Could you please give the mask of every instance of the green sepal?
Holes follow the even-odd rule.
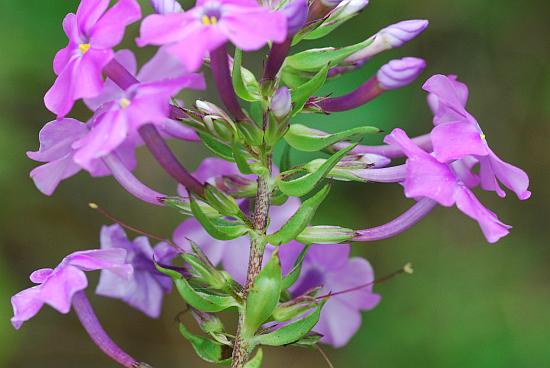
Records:
[[[309,224],[313,218],[318,208],[327,196],[330,190],[330,185],[326,185],[309,199],[305,200],[291,218],[276,232],[267,236],[267,242],[273,245],[278,245],[285,244],[296,238]]]
[[[233,64],[232,79],[234,89],[237,95],[242,99],[251,102],[258,101],[262,98],[259,92],[259,85],[254,76],[251,72],[242,67],[242,50],[236,49],[235,51]]]
[[[319,151],[340,141],[347,140],[359,141],[365,136],[371,134],[377,134],[382,131],[378,128],[367,126],[359,127],[332,134],[313,129],[301,124],[292,124],[284,137],[284,138],[289,145],[298,150],[308,152],[314,152]]]
[[[303,244],[335,244],[344,243],[354,238],[356,233],[354,229],[345,228],[337,226],[312,226],[306,228],[302,233],[297,236],[297,241]]]
[[[185,200],[180,197],[167,197],[162,200],[165,206],[175,209],[182,214],[189,216],[193,216],[193,213],[191,209],[191,205],[189,200]],[[205,215],[210,217],[219,215],[219,213],[209,205],[203,202],[200,202],[199,205],[202,211]]]
[[[226,365],[230,365],[231,361],[231,355],[232,349],[227,346],[203,337],[192,334],[183,324],[180,324],[179,329],[182,336],[190,342],[199,357],[207,362],[212,363]]]
[[[233,157],[236,164],[242,174],[252,174],[253,172],[247,159],[246,155],[243,151],[243,149],[241,145],[236,142],[233,142],[232,147]]]
[[[266,334],[256,336],[253,340],[257,345],[279,346],[288,345],[297,342],[309,333],[315,326],[319,320],[322,308],[325,303],[323,302],[310,314],[303,318],[274,331]]]
[[[349,151],[350,151],[357,145],[351,145],[333,154],[323,165],[321,165],[317,171],[304,175],[296,179],[286,181],[281,178],[285,178],[285,173],[281,173],[276,180],[276,184],[282,192],[290,196],[302,197],[311,191]]]
[[[244,329],[243,334],[249,336],[253,336],[258,327],[269,319],[274,309],[276,308],[280,298],[282,287],[282,273],[280,259],[277,251],[275,251],[266,265],[261,271],[249,290],[247,298],[244,322]]]
[[[283,69],[281,73],[281,78],[285,85],[292,89],[294,89],[308,82],[315,74],[315,73],[301,71],[288,67]]]
[[[278,322],[285,322],[294,319],[299,316],[303,315],[307,312],[315,308],[319,305],[320,301],[316,300],[313,298],[308,298],[301,301],[292,301],[280,304],[278,306],[273,313],[273,319]]]
[[[239,222],[226,220],[221,217],[213,218],[208,216],[203,212],[194,195],[191,195],[190,200],[190,204],[191,210],[194,216],[208,233],[209,234],[216,239],[221,240],[231,240],[243,236],[248,232],[248,228]]]
[[[231,147],[221,142],[210,135],[205,133],[197,132],[197,133],[206,147],[213,153],[217,156],[225,160],[230,162],[234,162],[233,153]]]
[[[300,254],[296,260],[294,265],[290,272],[283,278],[283,282],[282,286],[283,290],[286,290],[293,286],[298,279],[301,273],[303,263],[306,254],[309,249],[310,245],[305,245]]]
[[[202,292],[195,290],[183,276],[179,272],[162,267],[156,263],[156,267],[159,272],[171,277],[180,295],[187,304],[198,310],[209,313],[219,312],[232,307],[236,307],[240,305],[233,297],[225,295],[219,295]]]
[[[323,336],[322,335],[315,332],[310,332],[304,337],[291,345],[299,347],[309,348],[316,345],[320,341]]]
[[[241,211],[239,206],[235,199],[231,196],[225,193],[214,186],[208,183],[207,183],[205,187],[204,195],[207,203],[224,215],[238,217],[244,216]]]
[[[260,368],[262,364],[263,358],[263,352],[261,348],[259,348],[257,352],[253,358],[250,361],[245,364],[244,368]]]
[[[293,108],[291,116],[294,116],[302,110],[305,104],[311,96],[315,94],[324,84],[326,80],[329,68],[326,64],[318,73],[305,83],[295,88],[291,91],[292,96]]]
[[[264,141],[268,147],[275,147],[280,140],[286,133],[289,127],[288,123],[288,119],[279,120],[270,112],[268,124],[265,132]]]
[[[192,315],[202,331],[208,334],[223,334],[225,330],[223,323],[220,319],[212,314],[210,314],[191,308]]]
[[[244,139],[246,143],[252,146],[260,146],[263,141],[263,133],[262,129],[260,129],[256,123],[250,120],[246,120],[239,123],[237,127],[238,127],[240,133]]]
[[[354,45],[340,48],[334,48],[332,47],[316,49],[311,49],[289,56],[285,62],[285,67],[289,67],[296,70],[313,72],[317,72],[327,65],[335,66],[349,56],[366,47],[375,40],[371,38]]]

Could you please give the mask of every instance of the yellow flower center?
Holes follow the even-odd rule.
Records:
[[[89,50],[91,46],[89,43],[84,43],[79,45],[79,50],[80,50],[82,54],[86,54]]]
[[[215,25],[219,22],[218,21],[217,17],[213,16],[203,15],[201,19],[203,25],[208,25],[206,26]]]
[[[486,135],[484,133],[480,133],[480,137],[482,140],[486,140]]]
[[[123,109],[127,108],[130,104],[131,106],[131,101],[128,99],[124,97],[125,98],[121,98],[119,102],[120,107]]]

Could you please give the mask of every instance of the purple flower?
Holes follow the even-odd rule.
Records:
[[[422,73],[426,66],[426,62],[422,59],[411,57],[406,57],[401,59],[392,60],[380,68],[377,74],[377,78],[380,86],[385,89],[395,89],[403,87],[411,83]]]
[[[110,62],[114,55],[113,48],[122,40],[126,26],[140,19],[141,15],[139,4],[134,0],[120,0],[108,10],[110,0],[82,0],[76,14],[71,13],[66,16],[63,22],[63,28],[69,39],[68,46],[58,52],[53,63],[54,71],[58,77],[54,84],[45,96],[45,103],[48,109],[61,117],[70,112],[75,101],[81,98],[90,98],[98,95],[103,85],[102,70]]]
[[[299,279],[291,289],[291,293],[295,297],[299,296],[316,287],[323,287],[317,295],[326,295],[332,292],[336,293],[372,283],[374,279],[374,272],[368,261],[360,257],[349,258],[351,246],[343,244],[338,245],[312,245],[306,254]],[[313,330],[323,335],[322,342],[329,344],[337,348],[346,345],[351,338],[358,330],[361,324],[361,311],[369,310],[375,307],[380,301],[380,296],[373,293],[373,286],[369,285],[354,291],[344,293],[331,297],[323,308],[319,322]],[[283,246],[280,255],[283,268],[291,268],[303,246],[299,244]]]
[[[192,218],[181,223],[175,231],[173,236],[174,242],[187,251],[191,250],[190,240],[198,244],[213,264],[217,265],[221,263],[226,271],[230,273],[237,282],[244,284],[246,277],[246,265],[248,261],[250,244],[248,238],[244,237],[228,241],[223,241],[212,238],[202,227],[198,221]],[[235,164],[216,158],[206,158],[193,174],[198,180],[215,184],[215,178],[224,175],[236,175],[240,172]],[[290,198],[283,206],[273,206],[270,210],[270,225],[267,231],[274,232],[284,225],[299,207],[300,201],[296,198]],[[268,246],[264,260],[265,265],[274,249],[274,246]],[[240,203],[242,208],[247,211],[248,199]],[[187,196],[185,189],[180,186],[179,191],[181,196]],[[246,179],[253,179],[254,175],[242,176]]]
[[[137,134],[137,130],[142,126],[150,123],[162,125],[168,118],[170,98],[184,88],[204,88],[204,79],[198,75],[192,74],[179,78],[154,82],[134,84],[125,91],[123,97],[109,103],[104,104],[96,113],[90,124],[91,128],[89,134],[73,144],[73,148],[77,150],[74,157],[74,162],[87,169],[91,166],[94,160],[105,156],[115,150],[129,138]]]
[[[287,22],[288,36],[292,36],[302,29],[306,22],[308,17],[308,0],[291,0],[280,10],[286,16]]]
[[[74,162],[75,149],[71,148],[74,142],[78,141],[84,137],[89,133],[89,129],[86,124],[73,119],[62,119],[47,123],[42,129],[39,134],[40,144],[39,150],[35,152],[27,152],[27,156],[33,160],[45,163],[31,171],[30,175],[38,189],[43,193],[47,195],[51,195],[61,181],[74,175],[80,171],[83,167]],[[132,170],[136,165],[136,161],[134,153],[134,143],[128,140],[115,151],[127,169]],[[87,168],[88,172],[95,177],[111,175],[111,172],[101,160],[93,160]]]
[[[84,271],[105,270],[116,274],[124,278],[129,278],[133,271],[132,266],[126,263],[126,251],[122,249],[110,249],[108,250],[93,250],[76,252],[64,258],[60,264],[54,269],[41,269],[31,273],[30,280],[38,285],[24,290],[12,297],[11,301],[13,307],[14,315],[11,320],[12,325],[18,330],[23,323],[34,317],[46,303],[64,315],[70,311],[73,296],[78,292],[83,290],[89,285]]]
[[[178,1],[174,0],[150,0],[151,5],[154,9],[156,13],[161,14],[167,14],[171,13],[182,12],[183,11],[182,7]]]
[[[136,76],[137,80],[144,82],[154,82],[182,77],[187,73],[179,61],[169,54],[168,55],[162,47],[151,60],[142,67],[138,74],[136,56],[129,50],[124,50],[118,51],[115,55],[115,60],[121,64],[129,73]],[[85,99],[85,103],[93,112],[104,104],[115,100],[119,100],[125,96],[124,91],[110,79],[107,79],[103,89],[97,97]],[[166,119],[163,123],[157,125],[163,135],[168,138],[171,137],[184,140],[196,141],[199,139],[193,129],[189,128],[174,120]],[[202,82],[196,84],[196,88],[201,87]],[[198,76],[194,76],[198,81]]]
[[[412,142],[403,130],[396,129],[384,139],[386,143],[399,146],[408,158],[406,164],[406,178],[403,183],[406,197],[420,199],[425,197],[430,198],[447,207],[455,205],[464,213],[478,222],[485,236],[490,243],[494,243],[504,236],[508,234],[511,227],[501,222],[495,214],[482,205],[457,173],[453,170],[453,166],[439,161],[433,156],[422,150]]]
[[[276,91],[272,98],[270,108],[274,115],[278,118],[282,119],[288,116],[292,109],[292,102],[290,90],[286,87],[282,87]]]
[[[158,318],[161,312],[163,293],[171,292],[171,280],[156,270],[154,260],[163,264],[169,264],[176,255],[176,251],[171,246],[164,242],[160,243],[153,249],[146,237],[138,237],[131,242],[122,228],[117,224],[110,226],[104,226],[101,231],[101,249],[108,250],[123,249],[127,252],[126,262],[133,266],[134,272],[130,278],[124,278],[111,272],[102,271],[99,283],[96,290],[96,294],[122,300],[129,305],[141,311],[151,318]]]
[[[223,45],[229,40],[242,50],[249,51],[260,49],[269,41],[278,42],[283,42],[287,35],[286,17],[283,13],[272,11],[259,5],[255,0],[199,0],[194,8],[184,13],[174,13],[163,15],[151,15],[144,20],[141,27],[141,35],[137,40],[138,46],[152,45],[167,45],[167,50],[179,59],[191,72],[198,69],[209,52]]]
[[[424,84],[423,88],[430,93],[429,100],[430,105],[434,111],[434,122],[436,126],[431,134],[434,152],[434,156],[441,162],[446,162],[460,159],[466,156],[472,155],[479,160],[480,168],[481,187],[486,190],[495,191],[501,197],[505,197],[506,194],[499,185],[499,181],[506,187],[516,193],[519,199],[524,200],[529,198],[532,192],[528,191],[529,181],[527,174],[522,170],[501,160],[488,146],[485,135],[474,117],[466,111],[465,107],[468,96],[468,90],[467,86],[457,81],[455,76],[434,75]]]

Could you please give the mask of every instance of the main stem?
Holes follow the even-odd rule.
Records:
[[[251,237],[250,253],[248,266],[247,277],[243,296],[244,306],[240,312],[239,319],[239,324],[233,350],[232,368],[243,368],[249,357],[249,347],[244,336],[242,335],[244,320],[244,313],[246,306],[248,292],[261,270],[265,247],[265,238],[268,222],[269,210],[271,203],[271,193],[270,182],[272,162],[270,153],[266,158],[266,165],[269,169],[269,176],[262,176],[258,178],[258,188],[255,200],[255,208],[252,222],[257,234]]]

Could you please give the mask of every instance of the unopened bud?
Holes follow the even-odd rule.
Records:
[[[367,6],[370,0],[344,0],[338,5],[337,10],[334,17],[331,16],[330,20],[337,20],[341,19],[346,18],[351,15],[357,13]]]
[[[407,20],[389,26],[381,30],[373,37],[373,41],[368,46],[345,59],[345,63],[351,63],[364,62],[376,55],[386,50],[397,48],[402,46],[416,37],[426,29],[429,24],[427,20]]]
[[[308,10],[309,8],[307,0],[292,0],[280,11],[287,17],[287,22],[288,36],[293,36],[301,30],[305,24],[308,16]]]
[[[234,175],[228,175],[217,177],[215,179],[215,185],[222,190],[236,198],[246,198],[254,196],[256,194],[257,186],[257,181],[252,179],[246,178],[240,175],[232,174]]]
[[[338,6],[344,0],[320,0],[320,2],[324,5],[329,8],[334,8]]]
[[[273,113],[273,115],[279,119],[283,119],[288,116],[292,109],[291,96],[290,90],[286,87],[283,87],[276,91],[276,92],[273,96],[271,102],[271,110]]]
[[[380,86],[385,89],[395,89],[403,87],[411,83],[422,73],[426,66],[426,63],[423,59],[411,57],[404,57],[406,58],[392,60],[380,68],[377,74],[377,78]]]
[[[193,308],[192,310],[192,314],[202,331],[208,334],[213,333],[221,333],[225,330],[222,322],[220,319],[213,315],[197,310]]]
[[[354,230],[337,226],[313,226],[305,229],[296,239],[299,242],[303,244],[336,244],[345,242],[351,240],[355,234]]]
[[[312,297],[299,297],[291,301],[279,304],[272,314],[274,320],[279,322],[283,322],[288,321],[297,317],[318,306],[319,301]]]
[[[182,7],[178,1],[174,0],[150,0],[151,5],[154,9],[156,13],[161,14],[166,14],[179,12],[183,11]]]

